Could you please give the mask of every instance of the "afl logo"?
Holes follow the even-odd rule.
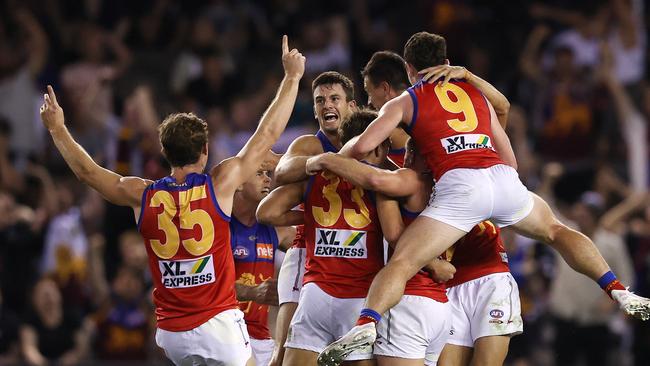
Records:
[[[500,310],[496,309],[492,310],[491,310],[489,314],[492,318],[500,319],[501,318],[504,316],[504,312]]]
[[[233,254],[235,258],[242,259],[247,258],[249,255],[249,249],[243,246],[238,246],[233,250]]]

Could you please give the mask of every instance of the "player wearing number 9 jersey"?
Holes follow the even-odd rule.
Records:
[[[375,324],[381,319],[381,314],[399,302],[406,282],[424,265],[443,252],[480,222],[488,219],[500,226],[512,226],[520,233],[546,243],[556,248],[572,268],[596,281],[627,313],[645,320],[650,319],[650,300],[630,293],[617,279],[591,240],[561,223],[542,199],[528,191],[518,178],[514,153],[491,105],[471,86],[463,82],[444,81],[431,84],[419,84],[421,70],[447,63],[445,38],[426,32],[420,32],[411,36],[403,49],[410,81],[416,86],[382,106],[379,115],[355,143],[341,150],[359,159],[381,144],[399,124],[405,124],[418,148],[423,153],[436,180],[436,189],[429,205],[401,236],[394,255],[374,280],[356,326],[340,340],[326,348],[320,358],[322,365],[338,365],[347,353],[374,341],[376,334]]]
[[[163,154],[172,167],[170,176],[155,182],[137,177],[123,177],[96,164],[80,145],[75,142],[65,126],[63,112],[50,85],[41,110],[41,117],[57,148],[78,178],[98,191],[108,200],[114,204],[132,207],[146,245],[154,284],[154,298],[158,323],[156,342],[175,364],[195,364],[244,365],[250,357],[251,349],[242,314],[237,308],[235,293],[235,275],[228,223],[235,191],[257,171],[261,162],[275,157],[269,150],[285,128],[296,100],[299,82],[304,72],[305,59],[296,49],[288,50],[288,39],[284,35],[282,43],[282,61],[285,74],[275,97],[261,119],[258,128],[244,147],[235,157],[225,160],[211,170],[210,175],[202,174],[208,159],[208,138],[207,123],[192,114],[182,113],[169,115],[158,129]]]

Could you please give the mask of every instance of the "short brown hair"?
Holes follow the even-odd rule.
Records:
[[[444,63],[447,57],[446,54],[446,42],[443,36],[426,32],[419,32],[412,35],[406,43],[404,49],[404,59],[419,71],[429,67],[440,65]]]
[[[404,59],[396,53],[388,51],[378,51],[380,52],[375,52],[361,72],[362,77],[368,77],[371,82],[376,86],[383,82],[387,82],[391,87],[397,91],[402,91],[406,89],[410,86],[408,76],[404,62]]]
[[[172,167],[180,167],[197,162],[202,152],[205,145],[208,141],[208,130],[207,123],[192,113],[176,113],[168,115],[159,127],[159,136],[165,158]]]
[[[354,84],[349,78],[338,72],[332,71],[328,71],[322,73],[315,78],[312,84],[312,95],[318,86],[323,85],[329,85],[340,84],[344,90],[346,95],[346,102],[354,100]]]
[[[377,112],[369,109],[364,108],[354,112],[344,120],[341,123],[339,127],[339,136],[342,144],[346,143],[353,138],[363,133],[373,120],[377,118]]]

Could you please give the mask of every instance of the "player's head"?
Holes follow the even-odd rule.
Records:
[[[340,124],[339,131],[339,135],[342,146],[355,137],[361,135],[377,116],[377,112],[369,109],[359,109],[353,113]],[[390,148],[390,140],[386,139],[383,143],[378,146],[375,150],[369,153],[366,159],[373,163],[380,163],[384,161]]]
[[[237,190],[236,195],[247,201],[258,203],[271,192],[271,183],[272,179],[268,170],[264,170],[258,169],[257,173],[240,186]]]
[[[443,36],[426,32],[419,32],[412,35],[406,43],[404,49],[404,58],[407,64],[407,69],[410,81],[414,85],[419,79],[417,72],[426,68],[443,64],[448,63],[446,52],[446,42]]]
[[[418,151],[414,141],[412,138],[408,138],[405,146],[405,150],[404,167],[414,170],[419,173],[423,173],[428,171],[428,167],[424,158]]]
[[[336,134],[340,124],[356,107],[356,103],[354,99],[354,85],[350,79],[340,73],[332,71],[320,73],[312,83],[312,91],[314,103],[314,109],[315,117],[318,121],[320,129],[327,133]]]
[[[380,109],[386,102],[396,97],[409,87],[409,81],[404,60],[398,54],[388,51],[379,51],[374,54],[362,70],[361,74],[363,78],[364,88],[368,96],[368,103],[376,109]]]
[[[208,132],[207,123],[192,113],[175,113],[169,115],[162,123],[159,127],[159,136],[163,155],[172,167],[181,167],[192,164],[199,164],[203,169],[207,163],[208,151]]]

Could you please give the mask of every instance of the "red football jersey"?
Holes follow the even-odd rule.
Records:
[[[230,245],[229,217],[222,212],[216,200],[210,175],[192,173],[187,176],[184,183],[176,183],[175,179],[169,176],[157,181],[148,187],[143,194],[141,215],[138,224],[139,229],[144,239],[154,286],[153,294],[158,327],[170,331],[183,331],[190,330],[202,324],[222,311],[238,307],[235,290],[235,267]]]
[[[494,273],[500,273],[509,271],[507,254],[500,236],[500,229],[490,221],[483,221],[476,226],[464,237],[460,240],[446,252],[446,256],[457,269],[453,279],[447,282],[447,287],[451,287]]]
[[[486,168],[503,162],[492,146],[491,117],[487,101],[478,89],[464,81],[453,80],[441,86],[437,83],[425,83],[421,82],[408,89],[413,102],[413,116],[409,129],[409,133],[414,140],[419,151],[425,157],[428,166],[437,180],[447,171],[457,168]]]
[[[410,295],[427,297],[439,302],[447,302],[448,300],[446,293],[446,288],[445,284],[440,284],[435,282],[426,271],[421,270],[406,283],[404,294],[406,295]],[[406,228],[418,217],[419,213],[413,213],[402,208],[402,218]],[[393,249],[389,247],[388,252],[389,257],[392,256]]]
[[[333,297],[342,298],[364,298],[375,275],[383,266],[383,248],[382,235],[376,211],[373,194],[355,186],[330,172],[324,171],[310,178],[304,201],[305,207],[305,239],[307,254],[304,284],[314,282],[324,291]]]

